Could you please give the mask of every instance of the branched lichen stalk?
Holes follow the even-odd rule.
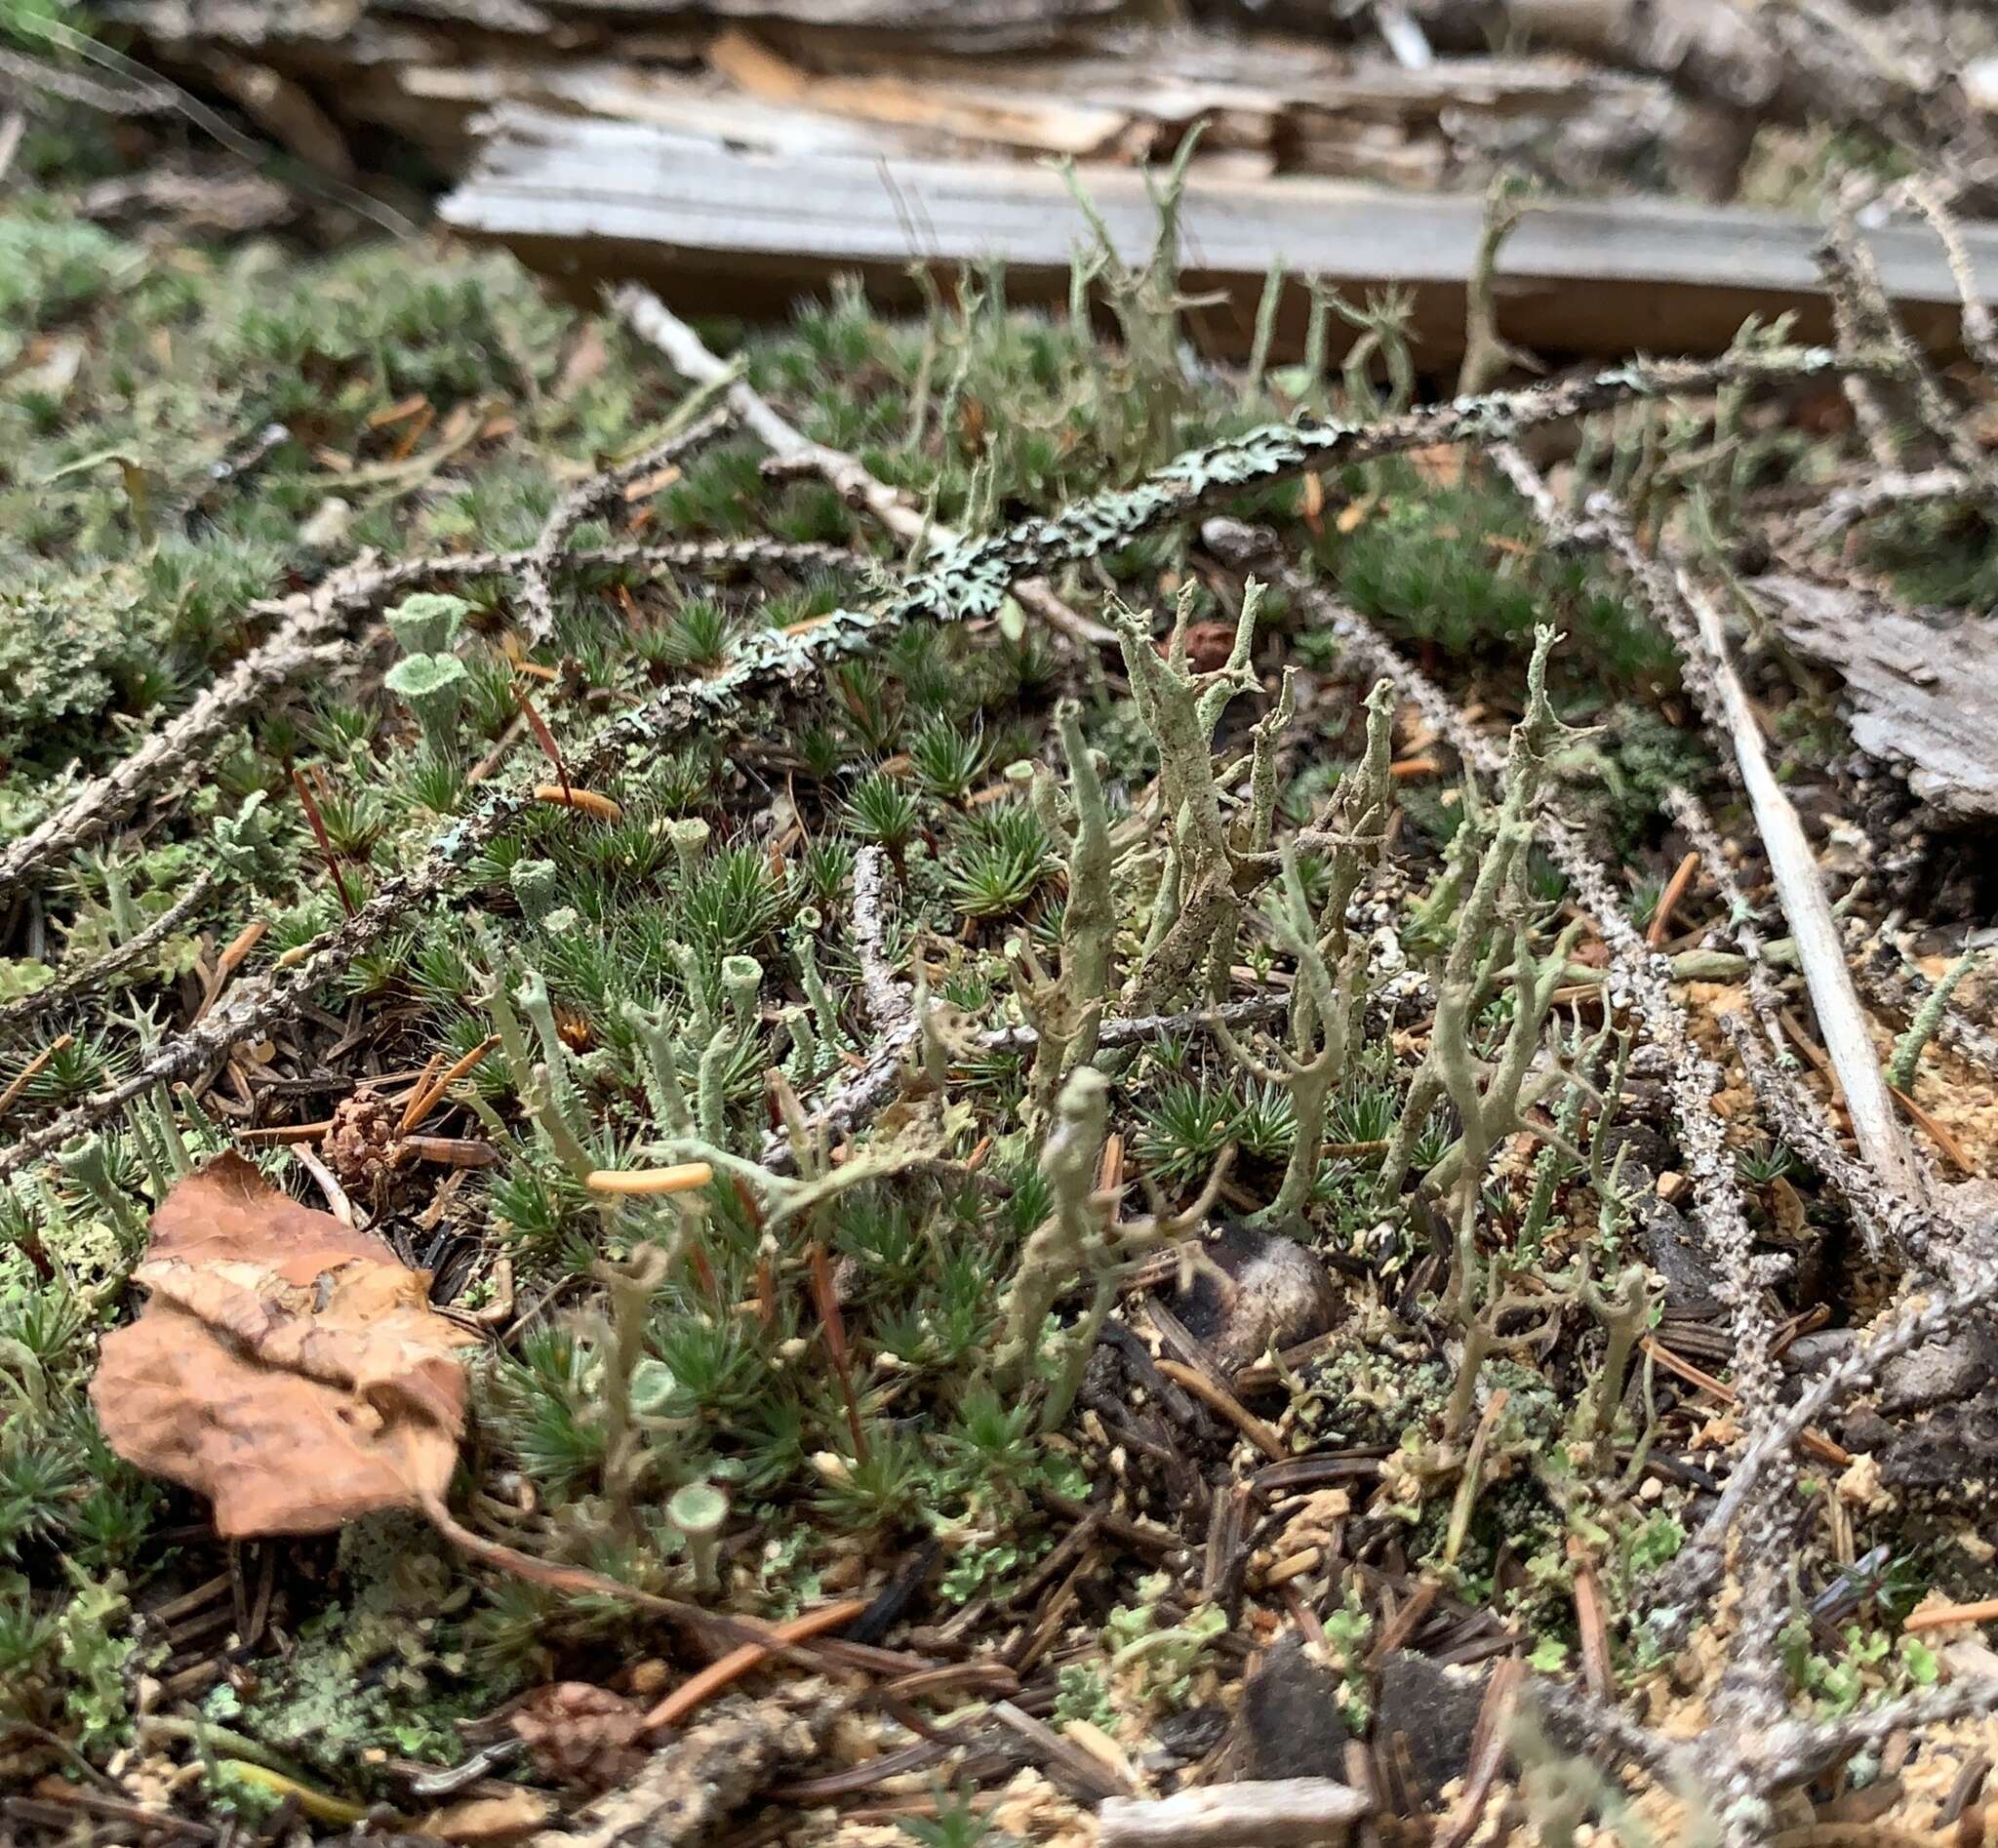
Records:
[[[1277,1196],[1255,1217],[1259,1224],[1299,1224],[1317,1182],[1328,1102],[1346,1071],[1364,998],[1367,945],[1348,931],[1347,908],[1368,867],[1377,863],[1385,837],[1390,792],[1392,688],[1382,681],[1367,697],[1367,743],[1361,763],[1340,782],[1325,823],[1310,832],[1309,843],[1330,853],[1326,899],[1314,914],[1298,865],[1298,842],[1286,841],[1280,851],[1278,884],[1267,904],[1272,933],[1298,965],[1290,1011],[1289,1045],[1276,1048],[1276,1068],[1255,1058],[1219,1019],[1215,1029],[1234,1059],[1259,1082],[1289,1090],[1294,1129],[1290,1154]]]

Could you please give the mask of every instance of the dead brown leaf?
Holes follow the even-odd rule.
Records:
[[[104,1340],[90,1394],[111,1447],[139,1466],[210,1496],[222,1537],[327,1531],[373,1509],[435,1503],[449,1482],[464,1419],[466,1384],[455,1350],[471,1338],[428,1307],[426,1274],[407,1268],[384,1242],[275,1191],[241,1156],[226,1154],[176,1185],[152,1219],[149,1253],[134,1276],[151,1294],[139,1318]]]

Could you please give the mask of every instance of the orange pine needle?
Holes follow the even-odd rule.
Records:
[[[217,971],[218,979],[225,978],[238,968],[266,932],[268,927],[266,920],[259,919],[246,926],[222,950],[218,960]]]
[[[73,1043],[74,1034],[65,1032],[28,1062],[0,1095],[0,1115],[4,1115],[35,1076],[41,1071],[61,1052]]]
[[[765,1660],[772,1651],[759,1645],[744,1645],[716,1660],[660,1701],[645,1717],[643,1732],[652,1733],[677,1724]],[[849,1598],[810,1611],[772,1628],[773,1642],[790,1644],[805,1641],[850,1623],[866,1608],[866,1599]]]
[[[1646,934],[1646,941],[1655,949],[1666,941],[1674,911],[1689,888],[1699,864],[1699,854],[1689,851],[1682,859],[1660,896]]]
[[[278,1145],[315,1141],[334,1127],[332,1118],[301,1124],[273,1126],[241,1130],[236,1133],[236,1140],[242,1143]]]
[[[1251,1413],[1231,1394],[1195,1368],[1170,1359],[1160,1359],[1155,1364],[1164,1376],[1184,1388],[1232,1425],[1266,1456],[1275,1461],[1283,1461],[1287,1454],[1275,1431],[1264,1422]]]
[[[1685,1381],[1729,1404],[1735,1403],[1738,1396],[1733,1387],[1714,1378],[1647,1335],[1640,1339],[1640,1348],[1659,1364]],[[1806,1428],[1799,1440],[1800,1446],[1817,1460],[1843,1468],[1854,1463],[1853,1454],[1816,1430]]]
[[[412,1096],[399,1125],[400,1134],[407,1134],[436,1107],[453,1085],[471,1071],[500,1044],[500,1036],[495,1033],[463,1055],[433,1083],[427,1082],[436,1063],[434,1058]]]
[[[1899,1088],[1890,1085],[1891,1092],[1916,1126],[1926,1133],[1945,1158],[1965,1176],[1975,1177],[1977,1170],[1962,1143],[1948,1127]]]
[[[591,1171],[586,1180],[586,1186],[593,1192],[624,1196],[663,1196],[704,1187],[713,1180],[711,1164],[697,1161],[654,1169]]]
[[[519,708],[531,728],[541,750],[555,769],[561,785],[564,801],[574,803],[571,785],[565,762],[555,739],[521,686],[516,683],[514,690]]]
[[[1998,1597],[1973,1603],[1938,1606],[1917,1611],[1904,1620],[1903,1630],[1913,1632],[1962,1624],[1980,1624],[1998,1620]]]
[[[533,791],[535,799],[571,808],[608,822],[621,821],[623,812],[620,805],[611,798],[593,791],[555,784],[539,784]]]

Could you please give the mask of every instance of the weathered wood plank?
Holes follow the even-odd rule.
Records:
[[[1057,173],[1021,164],[755,152],[643,124],[580,120],[512,105],[493,112],[473,173],[441,208],[446,221],[467,235],[499,241],[581,293],[606,279],[640,278],[684,311],[769,315],[841,272],[858,272],[882,301],[912,302],[911,262],[941,271],[1003,255],[1016,300],[1065,300],[1069,260],[1087,226]],[[1504,249],[1499,321],[1504,337],[1551,355],[1614,356],[1635,350],[1698,354],[1724,349],[1747,313],[1798,312],[1800,338],[1823,337],[1830,319],[1811,252],[1821,233],[1812,221],[1752,210],[1622,199],[1553,201],[1534,211]],[[1300,176],[1250,181],[1197,177],[1182,219],[1187,289],[1224,293],[1226,304],[1197,316],[1199,337],[1215,351],[1244,351],[1271,256],[1354,292],[1397,283],[1414,291],[1421,360],[1439,364],[1460,349],[1464,285],[1481,232],[1479,198],[1389,190]],[[1893,226],[1868,233],[1887,285],[1919,340],[1942,349],[1956,341],[1956,295],[1938,245],[1926,227]],[[1106,166],[1089,171],[1088,186],[1122,253],[1136,260],[1149,247],[1154,221],[1141,174]],[[1998,289],[1998,226],[1973,224],[1965,233],[1986,289]],[[1294,290],[1278,328],[1279,347],[1295,351],[1304,324],[1302,291]]]

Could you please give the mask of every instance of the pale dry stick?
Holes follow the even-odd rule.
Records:
[[[658,348],[677,373],[696,383],[723,387],[726,405],[780,462],[808,469],[824,480],[850,504],[859,505],[903,542],[944,552],[959,543],[955,531],[926,516],[912,496],[880,481],[855,457],[806,437],[780,416],[744,380],[731,380],[729,369],[653,293],[634,283],[614,292],[610,305],[635,334]],[[1099,646],[1116,643],[1115,632],[1077,614],[1042,578],[1024,578],[1012,584],[1013,597],[1023,607],[1071,638]]]
[[[1816,859],[1796,811],[1772,771],[1759,723],[1731,661],[1720,611],[1679,561],[1666,566],[1642,551],[1619,505],[1606,493],[1594,494],[1586,503],[1595,534],[1679,649],[1689,686],[1709,723],[1730,739],[1828,1054],[1847,1100],[1855,1137],[1862,1153],[1890,1184],[1920,1199],[1925,1182],[1905,1141],[1875,1051]]]
[[[884,946],[886,924],[884,912],[887,855],[877,843],[861,848],[855,864],[853,925],[867,1011],[877,1032],[890,1030],[908,1018],[911,1004],[905,985],[897,982],[889,965]]]
[[[53,982],[41,988],[0,1008],[0,1032],[16,1028],[52,1008],[72,1003],[145,958],[195,913],[220,883],[213,869],[202,872],[180,899],[132,938],[73,971],[59,971]]]
[[[1837,343],[1841,353],[1857,352],[1867,340],[1890,340],[1889,329],[1869,326],[1867,308],[1848,256],[1858,242],[1849,201],[1842,195],[1833,203],[1831,238],[1819,253],[1820,267],[1824,271]],[[1847,375],[1840,382],[1875,465],[1884,470],[1898,470],[1901,461],[1901,447],[1891,417],[1871,380],[1856,373]]]
[[[623,463],[599,472],[563,495],[548,515],[536,542],[519,567],[519,590],[527,614],[524,628],[527,646],[539,646],[547,640],[555,623],[550,572],[568,538],[579,524],[621,496],[626,488],[673,462],[692,456],[730,428],[734,419],[727,407],[718,407],[647,448]]]
[[[1303,1848],[1344,1840],[1350,1826],[1368,1815],[1374,1806],[1367,1796],[1334,1780],[1314,1777],[1228,1783],[1149,1799],[1110,1796],[1103,1801],[1099,1816],[1100,1848]]]
[[[1749,998],[1768,1044],[1757,1041],[1735,1012],[1723,1012],[1719,1019],[1737,1048],[1757,1098],[1782,1139],[1820,1173],[1854,1213],[1873,1252],[1896,1249],[1911,1264],[1960,1285],[1972,1279],[1965,1266],[1976,1262],[1964,1228],[1949,1214],[1938,1214],[1888,1185],[1872,1168],[1848,1156],[1827,1114],[1795,1073],[1780,1023],[1781,999],[1746,897],[1721,853],[1717,832],[1703,806],[1685,789],[1668,790],[1665,805],[1705,858],[1729,912],[1723,931],[1734,938],[1747,964]]]

